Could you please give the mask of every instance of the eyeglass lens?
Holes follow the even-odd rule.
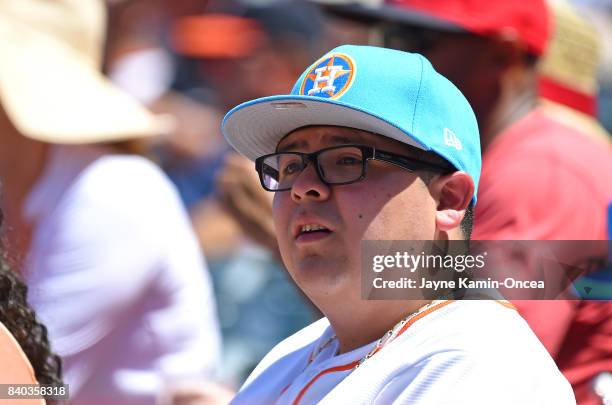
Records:
[[[362,150],[356,147],[347,146],[322,150],[315,155],[318,164],[318,168],[323,181],[329,184],[340,184],[354,181],[358,179],[363,175],[364,161]],[[290,189],[301,172],[307,168],[309,158],[307,154],[303,154],[290,152],[276,154],[268,157],[262,162],[262,179],[266,188],[273,190],[283,190]]]

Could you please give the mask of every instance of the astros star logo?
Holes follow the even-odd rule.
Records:
[[[345,54],[335,53],[326,56],[314,64],[310,69],[305,76],[299,94],[326,98],[337,98],[343,94],[352,84],[355,74],[355,64],[352,58]]]

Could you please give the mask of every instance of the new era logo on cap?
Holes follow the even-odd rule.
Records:
[[[339,97],[351,87],[355,76],[355,63],[351,57],[345,54],[339,53],[334,53],[324,57],[318,61],[314,63],[304,78],[300,90],[300,94],[334,99]]]
[[[459,151],[463,149],[462,144],[460,140],[454,132],[448,128],[445,128],[444,133],[444,143],[448,146],[453,147]]]

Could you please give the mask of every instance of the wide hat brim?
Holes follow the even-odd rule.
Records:
[[[337,15],[372,22],[391,22],[411,25],[448,32],[468,32],[465,28],[452,22],[419,11],[386,4],[377,4],[369,5],[354,1],[349,1],[317,0],[317,3],[321,4],[330,12]]]
[[[20,133],[27,137],[44,142],[66,144],[113,142],[164,134],[172,129],[172,120],[164,116],[155,116],[129,95],[104,77],[88,58],[58,40],[5,17],[0,17],[0,103],[12,123]]]
[[[303,127],[321,125],[348,127],[383,135],[388,137],[424,150],[429,150],[415,139],[409,136],[407,129],[398,127],[376,114],[338,100],[299,95],[281,95],[261,98],[237,106],[227,114],[222,123],[222,130],[228,142],[239,152],[251,160],[267,154],[274,153],[280,140],[293,131]]]

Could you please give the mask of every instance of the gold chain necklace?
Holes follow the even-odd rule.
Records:
[[[366,360],[370,358],[398,336],[398,333],[412,318],[428,309],[441,303],[447,300],[437,299],[439,300],[434,300],[427,304],[420,307],[401,320],[391,329],[384,334],[377,342],[374,347],[370,352],[360,359],[358,363],[355,367],[355,369],[362,365]]]
[[[427,304],[420,307],[416,310],[412,312],[397,323],[378,340],[371,351],[360,359],[354,369],[358,367],[380,350],[387,344],[394,340],[397,336],[398,332],[415,316],[432,307],[446,301],[445,299],[437,299],[439,300],[434,300]],[[314,361],[319,354],[337,338],[335,334],[330,337],[322,344],[317,347],[311,354],[308,361],[307,366]]]

